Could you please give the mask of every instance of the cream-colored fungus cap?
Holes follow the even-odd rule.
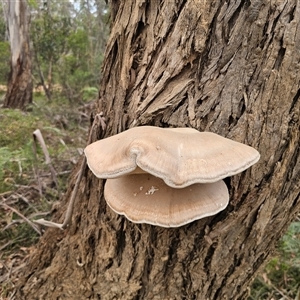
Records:
[[[149,173],[164,180],[167,185],[174,188],[183,188],[195,183],[211,183],[243,171],[258,161],[260,156],[257,150],[249,146],[231,140],[210,132],[200,132],[191,128],[163,128],[147,126],[133,128],[108,138],[94,142],[86,147],[84,151],[87,158],[87,162],[89,167],[98,178],[116,178],[131,173]]]
[[[199,219],[216,214],[227,207],[229,196],[225,183],[221,180],[214,183],[199,184],[194,184],[181,189],[175,189],[170,187],[161,179],[149,174],[134,174],[132,175],[126,175],[119,178],[107,179],[104,190],[104,196],[109,206],[117,213],[125,216],[134,223],[146,223],[166,227],[178,227]]]

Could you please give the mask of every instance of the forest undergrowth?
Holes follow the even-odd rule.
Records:
[[[85,99],[80,103],[75,105],[67,100],[57,96],[53,101],[48,101],[42,93],[35,93],[33,104],[25,111],[0,108],[0,240],[0,299],[13,299],[13,290],[16,283],[18,271],[23,267],[25,259],[33,250],[34,245],[38,242],[39,238],[47,228],[39,226],[32,221],[43,218],[51,221],[51,214],[59,202],[66,189],[69,176],[73,167],[77,162],[85,147],[89,123],[90,114],[95,101],[91,99]],[[45,142],[42,149],[41,139]]]

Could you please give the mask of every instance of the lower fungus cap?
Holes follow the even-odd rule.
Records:
[[[229,195],[225,183],[221,180],[217,182],[203,184],[197,183],[181,189],[169,187],[163,180],[150,174],[136,174],[132,175],[128,175],[113,179],[107,179],[104,190],[104,196],[109,206],[117,213],[123,215],[131,221],[135,223],[146,223],[163,227],[178,227],[199,219],[213,215],[225,209],[229,200]]]

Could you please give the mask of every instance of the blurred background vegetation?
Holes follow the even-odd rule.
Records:
[[[28,3],[30,10],[30,38],[33,66],[32,72],[34,81],[35,88],[42,90],[44,81],[50,95],[57,93],[75,104],[77,100],[82,100],[85,89],[92,87],[97,89],[99,84],[100,74],[100,67],[102,62],[105,45],[109,30],[109,13],[108,8],[104,0],[52,1],[29,0]],[[1,1],[0,4],[0,85],[6,85],[9,71],[10,52],[6,26],[5,13],[5,7]]]
[[[31,18],[30,34],[33,68],[34,91],[33,104],[24,112],[18,110],[0,109],[0,299],[6,299],[14,285],[11,275],[22,267],[23,258],[30,253],[33,245],[38,241],[39,235],[30,224],[30,220],[42,217],[51,219],[51,214],[65,190],[71,169],[76,163],[86,142],[90,114],[97,98],[105,43],[109,34],[109,10],[104,0],[50,1],[28,0]],[[278,242],[278,246],[271,260],[249,288],[249,300],[266,299],[300,299],[300,219],[296,219],[290,226],[285,236]],[[0,4],[0,106],[5,94],[10,64],[10,49],[7,37],[5,14],[2,0]],[[51,158],[51,163],[54,167],[56,178],[52,178],[49,166],[45,161],[44,154],[33,138],[33,132],[37,129],[41,130]]]

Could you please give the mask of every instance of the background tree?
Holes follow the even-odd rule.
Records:
[[[4,102],[4,107],[25,109],[26,105],[32,102],[32,91],[33,87],[31,73],[31,58],[29,42],[29,12],[26,0],[22,0],[18,1],[7,1],[7,23],[11,55],[11,65],[6,96]]]
[[[74,103],[84,97],[85,89],[93,88],[97,91],[99,80],[99,70],[103,55],[107,33],[106,25],[104,26],[106,11],[102,0],[86,1],[62,2],[56,1],[45,1],[32,7],[32,18],[31,35],[34,46],[35,61],[34,68],[34,74],[37,81],[37,85],[42,85],[49,100],[53,91],[53,87],[58,87],[64,96]]]
[[[300,10],[299,1],[190,1],[126,1],[111,1],[112,29],[105,56],[97,113],[104,112],[107,125],[106,130],[96,124],[91,130],[92,140],[111,135],[133,126],[148,124],[165,127],[174,126],[187,126],[212,131],[257,148],[261,154],[261,161],[245,173],[227,179],[231,199],[229,207],[222,213],[173,230],[147,225],[136,225],[117,215],[108,208],[103,197],[103,181],[94,177],[88,169],[84,168],[72,224],[65,232],[48,229],[24,270],[24,277],[20,280],[17,299],[30,299],[36,297],[74,299],[74,295],[83,299],[245,299],[250,282],[273,249],[275,243],[299,210],[299,180],[300,176],[299,133],[300,88],[299,54],[300,34],[297,29],[300,23]],[[73,189],[80,165],[74,171],[64,203],[68,200]],[[57,219],[62,221],[65,204],[57,211]]]
[[[10,54],[10,48],[7,35],[7,28],[6,13],[5,9],[2,4],[2,2],[0,2],[0,81],[1,85],[6,85],[7,83],[9,66]],[[1,88],[3,89],[5,87],[4,86]]]

